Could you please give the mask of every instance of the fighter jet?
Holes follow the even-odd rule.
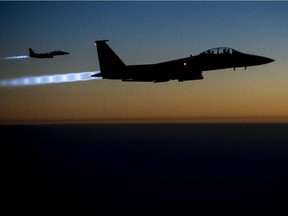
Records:
[[[222,69],[231,68],[244,67],[245,69],[249,66],[255,66],[269,63],[275,60],[265,57],[243,53],[231,48],[221,47],[210,49],[203,52],[198,55],[165,62],[153,64],[139,65],[126,65],[106,43],[109,40],[94,41],[97,48],[98,56],[100,67],[100,73],[92,75],[94,77],[102,77],[103,79],[107,79],[127,81],[160,82],[166,82],[170,80],[177,80],[180,82],[190,80],[199,80],[203,79],[202,72],[205,71]]]
[[[29,49],[29,57],[40,58],[52,58],[57,55],[66,55],[71,53],[55,50],[57,51],[54,51],[46,53],[35,53],[30,47]]]

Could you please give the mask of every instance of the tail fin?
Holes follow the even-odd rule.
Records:
[[[35,56],[35,52],[31,49],[33,48],[29,48],[29,56],[31,57]]]
[[[109,40],[103,40],[99,41],[94,41],[97,46],[98,57],[100,66],[101,76],[104,78],[117,79],[121,79],[121,75],[126,65],[124,63],[115,53],[105,42]]]

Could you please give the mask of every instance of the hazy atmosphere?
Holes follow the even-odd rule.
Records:
[[[0,99],[1,103],[0,116],[0,123],[45,122],[155,122],[169,121],[174,122],[253,121],[288,121],[288,76],[287,72],[288,64],[287,40],[288,2],[0,2],[1,25],[0,46]],[[97,51],[93,41],[108,39],[108,44],[127,65],[155,63],[196,55],[208,49],[221,46],[230,47],[243,52],[273,58],[275,63],[245,68],[210,71],[203,73],[204,80],[196,81],[156,83],[126,82],[106,80],[87,80],[79,82],[68,82],[49,84],[17,86],[4,84],[9,81],[26,77],[42,76],[99,71]],[[55,50],[69,51],[70,55],[58,56],[51,59],[7,59],[7,57],[29,55],[29,47],[36,52],[47,52]]]

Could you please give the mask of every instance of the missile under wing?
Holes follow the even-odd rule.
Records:
[[[205,71],[229,68],[243,67],[254,66],[269,63],[275,60],[265,57],[242,53],[231,48],[223,47],[214,48],[203,52],[198,55],[164,62],[154,64],[136,65],[126,65],[106,43],[108,40],[95,41],[97,49],[101,73],[91,75],[97,77],[101,76],[104,79],[110,79],[126,81],[160,82],[165,82],[171,80],[175,80],[182,81],[203,79],[202,72]]]

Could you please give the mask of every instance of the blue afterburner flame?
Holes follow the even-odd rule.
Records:
[[[18,56],[4,57],[1,59],[7,60],[20,59],[26,59],[31,57],[27,55],[22,55],[24,56]]]
[[[5,87],[9,87],[8,86],[12,87],[23,86],[40,85],[51,84],[56,84],[68,82],[87,81],[89,80],[102,79],[102,77],[91,77],[91,75],[96,74],[101,72],[99,71],[96,71],[92,72],[83,72],[75,73],[59,74],[53,75],[33,76],[23,77],[12,79],[0,80],[0,86]]]

